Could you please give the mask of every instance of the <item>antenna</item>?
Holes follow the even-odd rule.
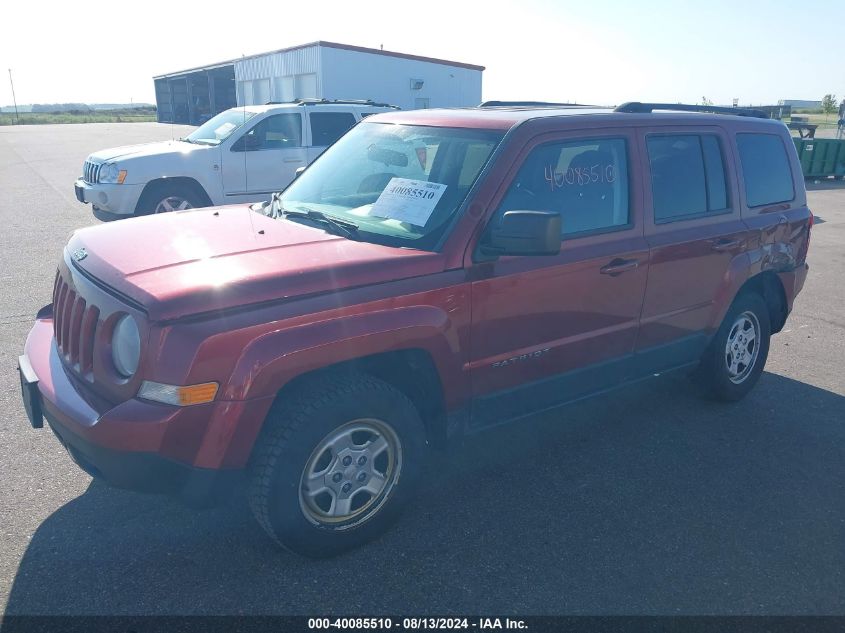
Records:
[[[244,149],[243,153],[244,171],[244,191],[248,192],[248,171],[247,162],[248,164],[247,156],[249,152],[246,149],[246,141],[244,138]],[[242,125],[244,127],[247,119],[246,112],[246,92],[245,87],[242,91],[242,112],[243,118]],[[245,137],[246,133],[241,137]]]
[[[10,67],[8,70],[9,74],[10,82],[12,93],[15,112],[16,124],[19,124],[19,117],[15,94],[14,87],[12,79],[12,71]]]
[[[244,142],[243,150],[244,174],[244,191],[248,196],[248,161],[247,157],[249,153],[247,150],[246,141],[246,132],[241,137]],[[252,206],[251,204],[248,208],[248,215],[250,223],[251,234],[253,241],[257,241],[257,234],[255,230]],[[247,120],[246,107],[246,91],[244,87],[241,92],[242,96],[242,116],[243,114],[242,128],[244,128]],[[236,89],[236,99],[237,97],[237,87]]]

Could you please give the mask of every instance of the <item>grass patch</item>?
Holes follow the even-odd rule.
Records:
[[[69,124],[90,123],[139,122],[156,122],[156,113],[148,110],[140,109],[138,110],[96,111],[81,113],[21,113],[17,119],[15,113],[0,112],[0,126],[7,125]]]
[[[831,127],[835,128],[837,125],[838,117],[838,113],[827,114],[816,113],[796,114],[798,116],[807,117],[809,123],[818,125],[821,127]]]

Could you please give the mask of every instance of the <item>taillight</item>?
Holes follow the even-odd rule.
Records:
[[[805,263],[808,252],[810,240],[811,232],[814,222],[814,216],[811,211],[810,214],[807,225],[807,235],[804,243],[801,249],[798,260],[801,263]]]

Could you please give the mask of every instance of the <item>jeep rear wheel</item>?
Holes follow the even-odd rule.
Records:
[[[738,296],[729,310],[703,358],[699,369],[699,373],[710,395],[717,399],[727,401],[737,401],[746,395],[754,386],[762,373],[768,354],[770,341],[771,329],[768,306],[761,296],[751,291]]]
[[[425,443],[423,425],[414,406],[403,394],[386,383],[364,374],[332,374],[281,398],[268,417],[251,464],[249,499],[254,515],[265,530],[277,543],[294,552],[311,557],[329,557],[362,544],[376,537],[390,526],[412,494],[418,479]]]

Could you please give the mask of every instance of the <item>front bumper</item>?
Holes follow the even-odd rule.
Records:
[[[25,352],[19,361],[23,394],[28,412],[34,407],[29,397],[35,397],[36,417],[30,416],[35,427],[42,416],[77,464],[88,473],[114,486],[140,491],[174,494],[191,503],[204,504],[241,479],[251,451],[251,443],[272,402],[265,399],[246,401],[220,401],[188,407],[177,407],[132,399],[114,406],[108,405],[88,394],[78,379],[69,373],[62,362],[53,337],[52,315],[40,313],[26,341]]]
[[[99,211],[105,216],[129,217],[133,215],[144,186],[143,184],[93,184],[85,182],[81,177],[74,184],[75,197],[81,202],[91,204],[95,214]]]
[[[196,468],[166,459],[154,454],[114,451],[87,441],[71,432],[45,410],[44,416],[54,434],[66,449],[75,463],[88,474],[115,487],[142,492],[175,495],[192,504],[204,505],[214,500],[236,485],[241,477],[243,471]]]

